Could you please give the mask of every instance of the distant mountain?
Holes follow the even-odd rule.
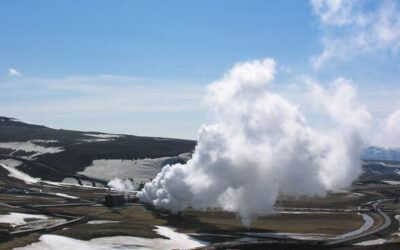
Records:
[[[0,116],[0,161],[7,163],[31,176],[53,181],[61,181],[67,178],[75,178],[81,176],[81,180],[85,180],[85,169],[90,166],[98,167],[99,171],[92,168],[88,173],[94,173],[96,178],[101,182],[119,174],[122,168],[130,169],[130,173],[135,173],[143,175],[149,173],[153,174],[161,169],[164,164],[183,163],[188,160],[188,156],[181,155],[185,153],[192,153],[197,141],[166,138],[127,135],[77,131],[50,128],[40,125],[30,124],[16,119]],[[158,161],[149,161],[156,157]]]
[[[394,161],[400,161],[400,148],[392,148],[388,149],[377,147],[372,146],[365,149],[364,150],[361,157],[364,160],[375,160]]]

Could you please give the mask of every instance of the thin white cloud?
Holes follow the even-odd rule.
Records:
[[[185,138],[195,138],[198,126],[203,118],[203,107],[204,85],[197,80],[185,79],[167,79],[111,75],[95,75],[91,76],[71,76],[51,78],[10,77],[1,79],[0,84],[0,114],[5,116],[14,117],[58,128],[142,135],[161,136]]]
[[[284,65],[280,65],[279,69],[279,73],[280,72],[288,74],[292,73],[292,70],[290,66]]]
[[[12,68],[10,69],[9,70],[9,76],[21,76],[21,73],[16,70]]]
[[[137,112],[173,112],[201,110],[203,94],[204,91],[202,85],[184,81],[132,77],[126,76],[97,75],[93,76],[71,76],[60,78],[29,78],[23,77],[11,79],[0,84],[0,97],[2,97],[0,112],[32,112],[44,114],[49,114],[61,112],[75,114],[92,114],[104,112],[119,112],[129,114]]]
[[[335,58],[345,60],[358,55],[379,51],[393,51],[395,54],[400,46],[400,13],[398,4],[392,0],[379,1],[343,0],[330,0],[326,1],[318,0],[311,0],[312,7],[320,22],[320,27],[323,34],[321,40],[323,47],[323,51],[318,55],[312,58],[313,67],[318,68],[322,66],[328,61]]]

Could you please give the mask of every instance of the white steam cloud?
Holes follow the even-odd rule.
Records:
[[[399,148],[400,146],[400,109],[399,109],[390,114],[388,118],[386,118],[382,125],[380,133],[379,133],[375,139],[374,143],[377,145],[387,148]]]
[[[208,86],[207,102],[213,107],[216,123],[201,127],[198,137],[198,143],[192,158],[184,165],[179,164],[164,167],[154,180],[146,185],[137,195],[143,201],[175,211],[183,210],[189,205],[197,209],[203,209],[219,207],[227,211],[237,212],[245,225],[249,225],[257,212],[273,212],[273,207],[279,194],[298,196],[303,195],[324,195],[327,190],[348,187],[360,173],[361,169],[359,158],[362,145],[361,134],[366,128],[369,121],[369,113],[354,103],[356,90],[347,80],[338,79],[328,91],[312,81],[308,83],[312,91],[312,95],[323,112],[327,114],[335,128],[322,134],[308,126],[305,118],[300,112],[298,106],[292,104],[281,96],[268,91],[268,85],[275,79],[275,62],[271,59],[236,64],[222,79]]]
[[[108,186],[120,192],[132,191],[136,190],[136,188],[134,184],[131,180],[127,179],[113,178],[108,184]]]

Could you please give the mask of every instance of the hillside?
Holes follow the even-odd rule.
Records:
[[[71,177],[81,176],[80,171],[84,171],[86,167],[90,166],[94,160],[118,160],[122,162],[158,158],[163,159],[156,162],[159,166],[153,166],[153,168],[161,168],[162,164],[186,161],[188,157],[178,156],[183,153],[189,153],[195,148],[196,141],[165,138],[110,134],[95,132],[77,131],[58,129],[54,129],[39,125],[29,124],[16,119],[5,117],[0,117],[0,156],[3,160],[12,158],[16,163],[16,168],[32,176],[53,181],[62,181],[64,178]],[[136,164],[136,168],[140,168],[142,164]]]
[[[12,159],[11,166],[32,176],[47,180],[60,182],[64,180],[89,184],[104,184],[115,177],[130,178],[141,181],[151,179],[167,164],[184,163],[190,158],[190,154],[194,149],[196,141],[154,137],[150,137],[83,131],[76,131],[50,128],[45,126],[26,123],[16,119],[5,117],[0,117],[0,163],[5,161],[9,166]],[[362,155],[363,162],[363,174],[360,179],[369,180],[375,179],[377,175],[382,179],[400,180],[400,166],[398,162],[400,158],[400,152],[395,149],[386,149],[375,147],[370,147],[365,149]]]

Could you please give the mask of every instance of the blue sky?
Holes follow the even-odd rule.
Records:
[[[318,1],[119,1],[1,1],[0,7],[0,114],[58,128],[186,138],[195,138],[200,125],[210,120],[206,106],[203,102],[204,88],[209,83],[219,79],[236,63],[254,59],[273,58],[277,63],[276,89],[286,93],[285,87],[301,84],[302,76],[310,76],[325,84],[338,77],[352,79],[359,89],[361,99],[378,118],[383,118],[398,106],[400,79],[399,53],[398,48],[400,37],[397,33],[399,6],[390,6],[394,1],[370,2],[362,6],[355,0],[351,8],[342,4],[343,13],[333,5],[320,6]],[[360,25],[359,19],[351,20],[353,16],[373,18]],[[367,37],[363,43],[354,43],[354,37]],[[388,28],[388,32],[384,34],[374,32]],[[394,13],[388,13],[388,9],[394,9]]]
[[[7,70],[10,65],[17,67],[27,75],[34,76],[54,76],[109,74],[122,75],[136,75],[149,77],[203,79],[209,81],[218,77],[236,62],[256,58],[273,57],[280,61],[291,61],[295,64],[305,60],[318,43],[316,34],[312,29],[312,22],[308,1],[296,1],[297,7],[290,1],[256,1],[248,3],[241,1],[208,1],[201,2],[189,1],[84,1],[34,1],[3,1],[0,12],[1,34],[1,54],[8,59],[2,60],[0,65]],[[301,46],[292,46],[294,41]],[[289,11],[286,6],[293,6]]]

